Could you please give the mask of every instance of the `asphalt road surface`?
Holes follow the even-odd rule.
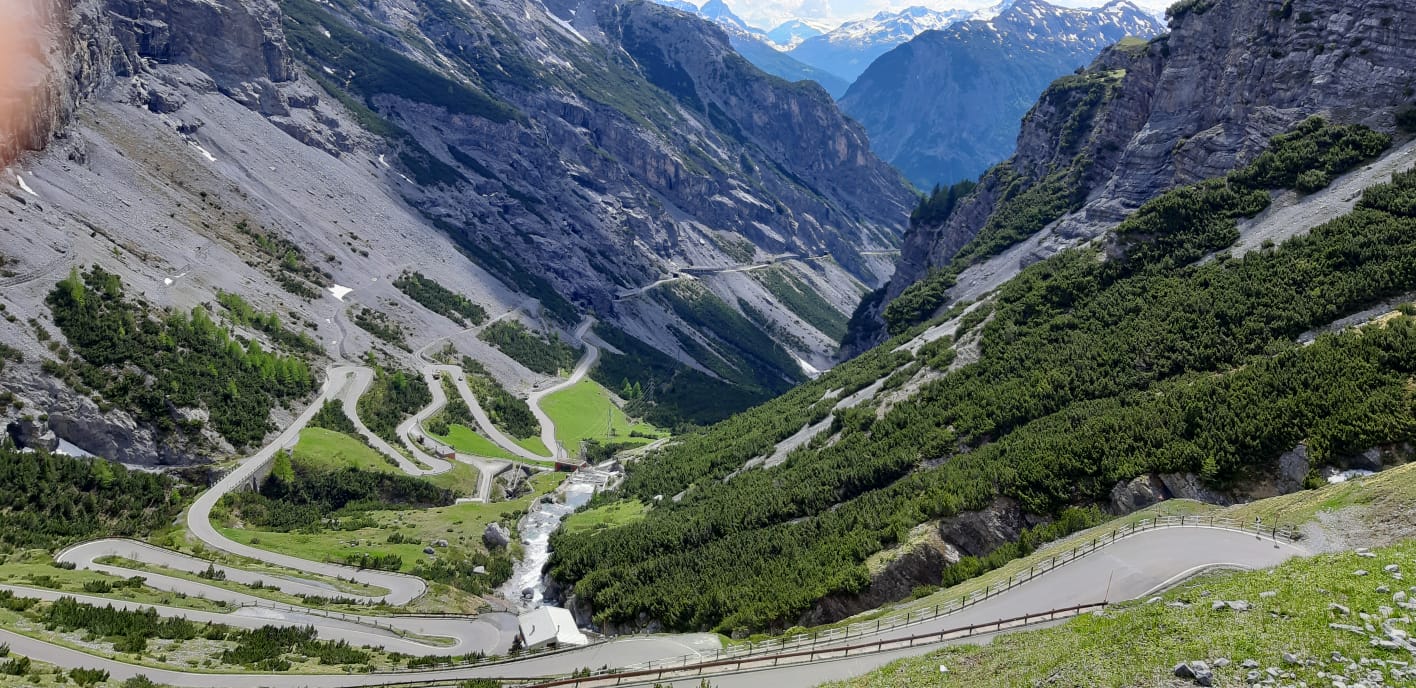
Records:
[[[1022,585],[953,614],[922,623],[851,638],[849,642],[903,637],[1093,602],[1133,599],[1209,566],[1268,567],[1303,552],[1299,548],[1231,530],[1205,527],[1179,527],[1140,532]],[[321,636],[418,655],[507,652],[516,633],[514,615],[489,613],[476,618],[378,617],[327,614],[303,608],[280,605],[248,594],[182,578],[100,564],[97,558],[117,556],[190,572],[205,570],[206,561],[130,540],[110,539],[76,545],[58,554],[58,560],[119,575],[144,575],[150,586],[241,606],[231,614],[156,607],[158,614],[249,627],[269,624],[314,626]],[[272,442],[248,458],[197,499],[186,515],[189,532],[212,548],[281,567],[291,572],[282,576],[221,565],[231,582],[260,582],[293,594],[328,595],[336,591],[327,582],[299,577],[298,571],[351,580],[388,591],[380,597],[364,599],[402,605],[426,593],[426,582],[412,576],[306,560],[236,543],[220,534],[210,522],[210,512],[224,494],[248,485],[276,452],[294,445],[300,432],[327,400],[339,400],[365,435],[410,474],[448,471],[453,464],[421,452],[410,438],[413,429],[447,403],[437,373],[462,377],[455,367],[428,365],[423,371],[435,401],[399,427],[402,439],[428,468],[421,468],[367,430],[358,419],[357,401],[373,380],[373,371],[363,366],[333,365],[315,401]],[[60,666],[103,668],[118,680],[140,674],[173,686],[240,688],[256,685],[274,688],[361,686],[401,680],[435,681],[487,677],[533,677],[564,674],[580,668],[621,667],[719,649],[718,637],[708,634],[624,637],[596,645],[494,665],[392,674],[362,674],[310,676],[194,673],[134,666],[0,630],[0,639],[17,653]],[[899,657],[927,652],[927,646],[906,650],[715,677],[714,685],[786,688],[859,674]],[[555,447],[555,426],[540,408],[540,399],[583,380],[601,352],[588,333],[593,320],[586,318],[574,333],[587,347],[570,378],[531,395],[530,405],[541,423],[546,446]],[[458,455],[481,470],[480,496],[485,498],[498,463]],[[499,444],[523,457],[525,450],[498,433],[483,413],[476,418]],[[2,585],[24,596],[54,598],[59,592]],[[458,378],[457,390],[475,413],[482,410],[464,381]],[[78,596],[92,603],[138,606],[109,598]]]
[[[1139,532],[1038,578],[961,611],[920,624],[852,638],[851,643],[903,637],[1084,603],[1137,598],[1200,570],[1217,566],[1266,568],[1303,553],[1299,547],[1225,529],[1187,526]],[[458,680],[477,677],[528,677],[567,673],[581,667],[620,666],[715,649],[718,640],[707,633],[676,636],[629,637],[581,649],[496,665],[399,674],[409,680]],[[253,685],[287,688],[302,686],[354,686],[390,682],[394,675],[305,676],[273,675],[268,676],[203,674],[147,669],[87,655],[1,631],[0,641],[9,642],[15,651],[43,661],[64,665],[102,668],[119,678],[142,673],[157,681],[179,686],[208,686],[235,687]],[[726,688],[810,686],[823,681],[859,675],[897,658],[925,653],[939,644],[877,654],[712,677],[712,684]],[[697,686],[697,679],[678,681],[676,685]],[[321,624],[327,621],[316,616],[300,621]]]

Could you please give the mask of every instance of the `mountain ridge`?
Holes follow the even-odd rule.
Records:
[[[5,265],[20,281],[4,294],[9,312],[49,323],[43,296],[69,266],[102,265],[159,306],[186,312],[230,291],[309,334],[333,358],[374,350],[396,361],[423,338],[453,335],[452,322],[426,310],[390,284],[412,266],[496,314],[512,311],[538,329],[562,333],[591,311],[621,346],[601,363],[626,372],[664,403],[698,385],[715,392],[700,421],[773,394],[829,364],[836,325],[867,284],[881,284],[891,267],[877,252],[896,245],[911,194],[893,171],[868,152],[863,132],[839,113],[828,93],[765,75],[734,53],[721,30],[649,3],[574,2],[523,13],[495,3],[421,3],[416,13],[265,0],[78,0],[54,17],[44,85],[32,94],[35,114],[19,134],[18,180],[5,203]],[[39,369],[50,359],[35,329],[0,323],[0,341],[26,352],[24,362],[6,368],[6,386],[29,408],[45,408],[73,442],[130,463],[186,463],[235,449],[143,426]],[[461,340],[511,388],[527,389],[537,377],[482,343]],[[769,263],[784,282],[771,282],[741,268]],[[267,257],[274,246],[289,252],[292,274]],[[396,327],[371,322],[365,313],[383,313]]]
[[[780,398],[641,458],[613,497],[650,507],[641,520],[595,534],[557,535],[550,568],[568,605],[611,632],[664,628],[708,629],[738,635],[832,621],[912,594],[919,586],[948,585],[990,570],[1097,519],[1178,496],[1225,504],[1300,490],[1333,470],[1378,470],[1412,458],[1416,324],[1408,300],[1416,291],[1409,140],[1415,133],[1405,65],[1416,63],[1416,42],[1394,30],[1416,10],[1387,0],[1314,0],[1289,4],[1257,0],[1220,0],[1175,16],[1170,36],[1108,49],[1090,68],[1054,81],[1028,115],[1015,157],[986,174],[977,186],[922,203],[905,248],[905,261],[922,259],[919,247],[950,238],[928,227],[974,227],[940,255],[1008,268],[963,302],[950,296],[951,279],[889,303],[892,337]],[[1276,204],[1309,195],[1324,203],[1334,182],[1345,191],[1361,179],[1371,183],[1342,213],[1298,214],[1302,226],[1267,243],[1247,235]],[[1094,231],[1020,257],[1006,253],[1060,218],[1094,223]],[[1336,39],[1349,47],[1321,60],[1268,47],[1326,45]],[[1395,174],[1365,176],[1371,164]],[[1367,378],[1359,392],[1342,380]]]
[[[844,110],[868,129],[873,149],[923,189],[976,177],[1009,154],[1016,143],[1018,129],[1003,123],[1020,121],[1045,87],[1057,78],[1092,61],[1105,48],[1130,36],[1147,39],[1164,29],[1128,1],[1116,0],[1096,10],[1071,10],[1036,0],[1019,0],[991,18],[961,21],[941,30],[926,31],[877,59],[853,84],[839,102]]]
[[[1099,235],[1149,198],[1175,184],[1213,176],[1254,154],[1269,137],[1306,115],[1325,112],[1382,127],[1393,127],[1393,108],[1410,104],[1406,91],[1411,80],[1402,67],[1413,44],[1393,34],[1390,27],[1409,11],[1385,0],[1315,0],[1282,12],[1284,4],[1225,0],[1197,4],[1172,16],[1170,33],[1146,44],[1121,45],[1104,52],[1078,80],[1065,78],[1050,88],[1024,120],[1014,157],[985,175],[978,189],[941,222],[911,228],[892,284],[856,314],[857,325],[844,350],[848,356],[886,337],[885,305],[909,295],[897,308],[899,323],[921,321],[946,303],[959,271],[983,260],[970,274],[988,272],[995,284],[1037,260]],[[989,225],[990,217],[1009,207],[1037,206],[1043,198],[1053,207],[1029,220]],[[1064,121],[1077,106],[1076,97],[1095,98],[1092,88],[1105,97],[1087,108],[1088,115],[1061,144]],[[1023,257],[1000,262],[993,254],[1047,228]],[[1056,182],[1070,175],[1080,192],[1072,201],[1058,196]],[[1354,88],[1373,74],[1382,74],[1384,86],[1367,95]],[[1351,32],[1346,42],[1370,45],[1362,50],[1335,47],[1339,31]],[[964,264],[949,265],[970,242],[980,250]],[[1218,105],[1232,101],[1249,104],[1240,110]],[[1317,22],[1316,17],[1332,15],[1332,25]],[[1355,102],[1374,103],[1371,109],[1354,108]],[[1239,71],[1231,77],[1219,72],[1228,67]],[[1171,56],[1182,45],[1184,59]],[[1247,50],[1260,54],[1249,61]]]
[[[926,31],[944,28],[973,16],[973,12],[962,10],[933,10],[923,7],[913,7],[897,12],[881,12],[869,19],[848,22],[829,32],[805,40],[790,50],[788,54],[800,61],[831,73],[849,83],[854,81],[880,56]]]

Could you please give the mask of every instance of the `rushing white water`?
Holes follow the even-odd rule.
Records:
[[[512,576],[499,590],[503,598],[516,604],[523,612],[541,606],[545,589],[542,570],[549,557],[549,539],[564,518],[589,501],[595,492],[595,484],[569,480],[559,493],[560,500],[548,502],[539,499],[520,523],[520,532],[524,553],[523,558],[515,565]]]
[[[1329,476],[1327,480],[1329,484],[1336,484],[1346,482],[1352,479],[1364,477],[1375,474],[1373,471],[1361,469],[1353,469],[1340,472],[1333,475]]]

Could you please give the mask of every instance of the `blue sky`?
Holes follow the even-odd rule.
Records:
[[[897,10],[912,6],[925,6],[934,9],[980,9],[997,4],[998,0],[754,0],[725,0],[733,11],[751,24],[766,29],[770,29],[789,19],[803,19],[832,24],[867,17],[883,10]],[[1075,7],[1099,6],[1107,0],[1047,0],[1054,4]],[[1174,0],[1131,0],[1147,10],[1162,10]],[[702,5],[702,0],[690,0]]]

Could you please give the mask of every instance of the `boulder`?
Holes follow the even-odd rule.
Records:
[[[1347,466],[1353,469],[1367,470],[1378,472],[1382,470],[1384,465],[1381,449],[1373,447],[1359,454],[1353,455],[1347,458],[1346,462]]]
[[[1190,669],[1193,674],[1193,679],[1198,686],[1213,686],[1213,672],[1207,663],[1203,661],[1190,662]]]
[[[1193,680],[1198,686],[1213,686],[1213,673],[1210,667],[1206,662],[1197,660],[1178,664],[1173,671],[1174,675],[1179,678]]]
[[[1276,484],[1278,491],[1285,494],[1300,491],[1303,487],[1311,467],[1306,445],[1300,443],[1292,450],[1280,455],[1278,463],[1279,469]]]
[[[47,421],[27,416],[9,423],[6,428],[7,432],[18,447],[52,452],[58,448],[59,441],[54,431],[49,428]]]
[[[1120,481],[1112,489],[1110,495],[1110,511],[1115,514],[1128,514],[1145,508],[1167,499],[1167,493],[1165,487],[1155,475],[1143,475],[1128,481]]]
[[[1223,493],[1206,487],[1198,475],[1188,473],[1159,474],[1159,479],[1167,491],[1173,498],[1188,499],[1216,505],[1227,506],[1234,504],[1234,498]]]
[[[482,536],[483,541],[486,546],[493,549],[507,547],[510,543],[510,533],[508,529],[499,523],[491,523],[486,528]]]

